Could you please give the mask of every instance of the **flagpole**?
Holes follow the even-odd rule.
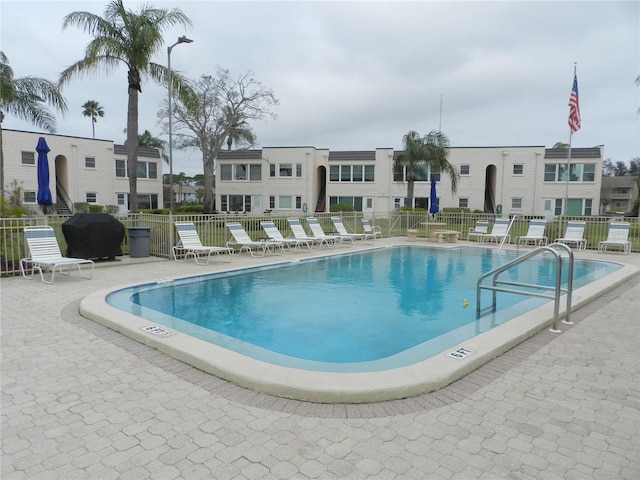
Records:
[[[570,128],[568,147],[568,152],[566,168],[566,180],[564,205],[563,212],[566,217],[567,212],[568,200],[569,191],[570,171],[571,154],[572,142],[572,132]]]
[[[572,134],[579,130],[581,121],[580,120],[579,102],[577,80],[577,62],[574,62],[574,79],[569,104],[569,138],[567,159],[566,168],[566,179],[564,205],[563,212],[566,217],[567,213],[568,201],[569,193],[570,171],[572,139]]]

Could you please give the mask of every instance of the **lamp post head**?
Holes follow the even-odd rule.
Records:
[[[184,36],[178,37],[178,43],[192,43],[193,41],[193,40],[186,37],[186,35],[182,35]]]

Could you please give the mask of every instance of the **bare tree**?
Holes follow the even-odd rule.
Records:
[[[202,154],[204,181],[204,213],[214,212],[214,186],[215,160],[230,136],[236,141],[251,139],[251,147],[255,138],[249,126],[250,121],[277,117],[269,108],[279,103],[272,90],[263,87],[261,83],[255,80],[251,71],[232,79],[228,70],[218,67],[216,76],[204,75],[192,86],[198,101],[194,103],[190,102],[186,103],[176,96],[172,109],[172,132],[175,136],[175,147],[179,149],[190,148],[198,148]],[[164,101],[158,115],[165,133],[168,131],[168,102]],[[239,138],[237,130],[240,125],[245,133]]]

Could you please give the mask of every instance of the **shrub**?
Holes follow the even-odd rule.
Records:
[[[337,204],[332,204],[330,207],[330,212],[353,212],[355,208],[351,205],[342,203],[335,203]]]
[[[105,207],[106,213],[113,215],[118,213],[119,212],[119,208],[118,205],[108,205]]]
[[[186,205],[182,205],[178,206],[175,210],[176,212],[185,213],[203,213],[203,208],[205,207],[201,204],[190,204]]]
[[[412,208],[407,206],[403,206],[398,209],[401,211],[414,212],[418,213],[422,213],[427,212],[427,210],[423,208]]]
[[[85,202],[77,202],[73,204],[74,212],[77,213],[89,213],[89,204]]]
[[[89,205],[89,212],[92,213],[103,213],[104,211],[104,207],[100,205],[95,205],[95,204],[93,205]]]

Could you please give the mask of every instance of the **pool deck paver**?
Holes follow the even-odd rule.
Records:
[[[79,300],[96,290],[128,283],[204,273],[228,266],[214,261],[207,267],[150,259],[124,259],[97,266],[92,281],[60,276],[52,286],[15,277],[0,280],[1,346],[1,479],[11,479],[369,479],[640,479],[640,332],[639,328],[640,282],[637,276],[572,314],[576,324],[559,335],[544,331],[443,390],[403,400],[359,405],[311,404],[252,392],[202,372],[77,315]],[[640,266],[640,255],[577,253],[577,257],[602,258]],[[270,260],[244,257],[234,259],[232,266],[253,265]],[[287,254],[276,261],[306,254]]]

